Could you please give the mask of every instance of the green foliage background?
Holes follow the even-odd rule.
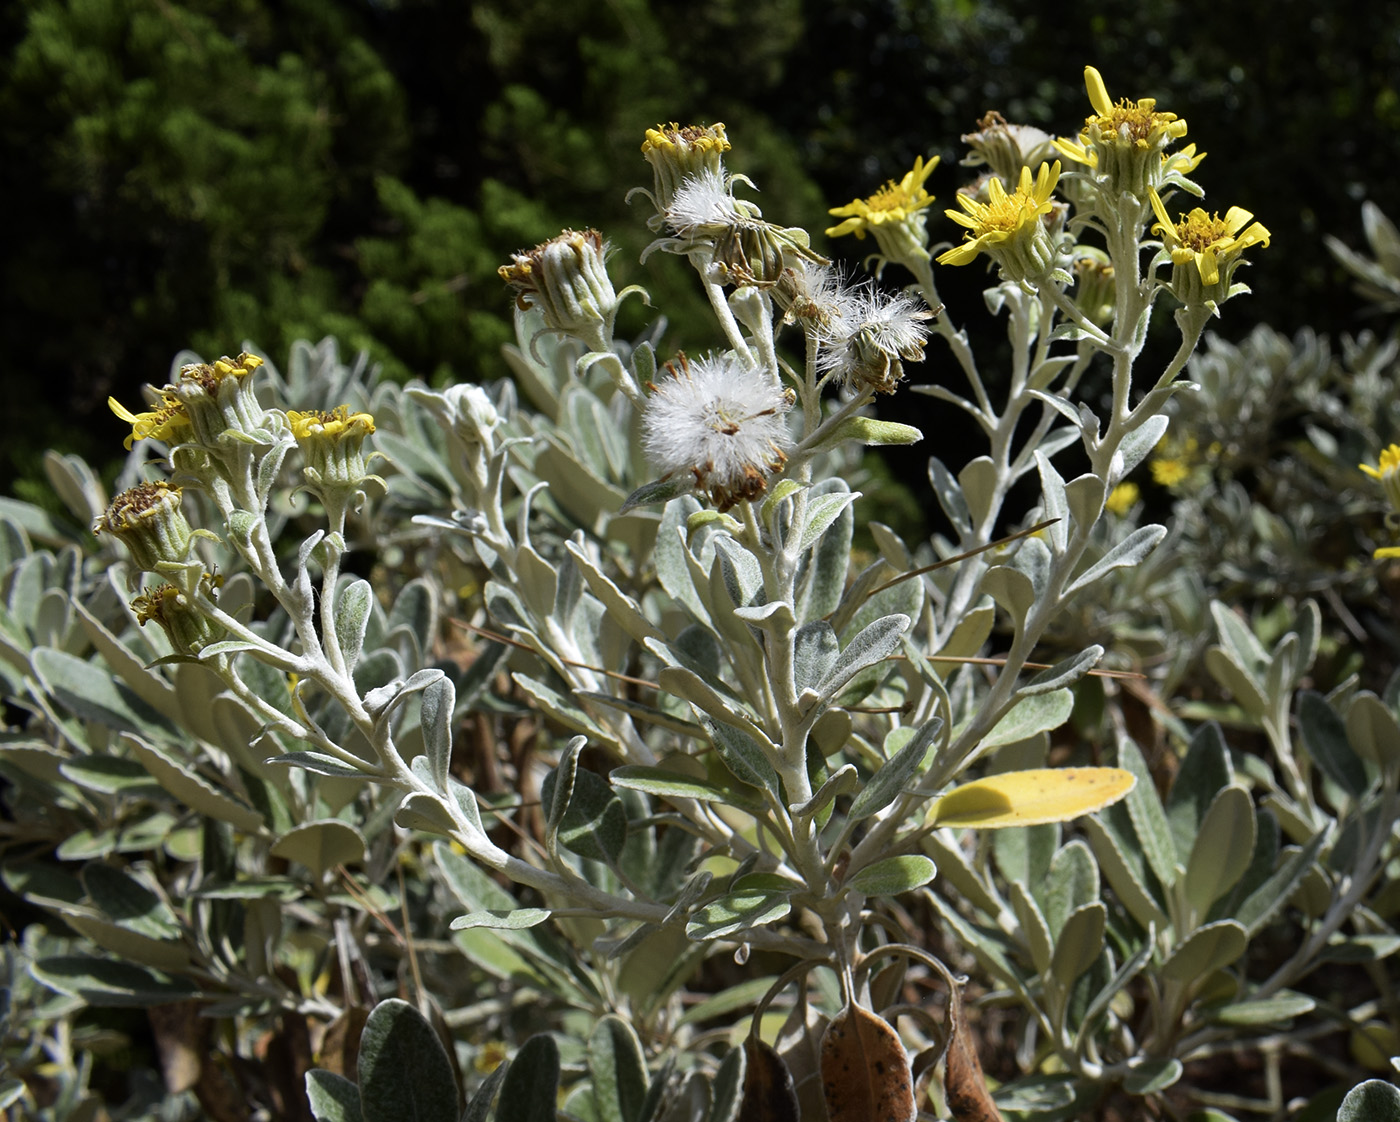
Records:
[[[407,0],[329,4],[305,0],[24,0],[0,11],[0,184],[8,210],[0,314],[0,388],[12,409],[0,477],[37,477],[37,453],[51,444],[110,461],[119,431],[104,407],[109,393],[133,403],[140,383],[163,380],[174,351],[233,352],[244,338],[278,354],[295,338],[336,333],[347,347],[366,347],[395,376],[490,378],[508,329],[496,265],[565,226],[597,226],[619,246],[620,274],[650,286],[674,317],[669,347],[703,345],[686,334],[685,302],[697,299],[667,261],[634,265],[647,233],[622,194],[650,179],[637,151],[644,128],[663,120],[725,121],[770,218],[822,229],[825,207],[868,192],[930,150],[945,158],[929,187],[946,201],[960,182],[958,138],[988,109],[1052,130],[1070,132],[1087,111],[1081,67],[1097,64],[1115,97],[1151,95],[1189,120],[1192,138],[1210,153],[1211,207],[1247,206],[1275,232],[1250,312],[1280,327],[1355,328],[1355,301],[1320,244],[1324,232],[1360,243],[1359,201],[1400,197],[1400,8],[1100,0],[1055,13],[1030,0],[723,0],[697,5],[678,0],[480,0]],[[973,269],[948,300],[975,299],[983,280]],[[854,257],[869,244],[827,247]]]

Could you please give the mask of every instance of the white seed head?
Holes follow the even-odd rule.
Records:
[[[666,366],[669,373],[654,388],[643,419],[643,443],[650,460],[666,475],[685,470],[693,475],[697,485],[722,511],[741,499],[756,497],[766,488],[767,476],[783,467],[790,444],[785,417],[792,400],[779,385],[741,363],[731,354],[688,360],[683,356]]]

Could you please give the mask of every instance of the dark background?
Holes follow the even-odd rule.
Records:
[[[645,129],[662,121],[725,123],[735,147],[727,163],[755,179],[767,218],[813,230],[817,248],[856,260],[872,243],[824,239],[825,211],[903,174],[917,154],[940,153],[930,230],[936,240],[958,233],[940,214],[966,173],[959,139],[989,109],[1062,135],[1075,135],[1089,109],[1081,69],[1096,64],[1113,98],[1151,96],[1189,122],[1188,138],[1210,154],[1196,174],[1211,209],[1245,206],[1272,230],[1273,242],[1243,274],[1255,295],[1232,302],[1216,329],[1236,339],[1262,319],[1288,334],[1307,323],[1329,334],[1368,327],[1359,302],[1320,242],[1326,232],[1364,250],[1359,204],[1369,197],[1400,219],[1400,5],[1092,0],[1056,12],[1028,0],[490,0],[467,5],[456,0],[21,0],[0,7],[0,190],[4,203],[0,386],[8,407],[0,482],[34,498],[41,450],[56,445],[110,466],[125,432],[104,405],[109,393],[134,406],[141,382],[164,382],[177,349],[234,354],[246,338],[279,358],[293,338],[337,334],[347,350],[367,346],[395,377],[489,379],[499,375],[498,346],[509,339],[508,298],[493,271],[511,253],[569,227],[597,226],[620,247],[613,270],[617,284],[643,282],[670,320],[668,347],[704,345],[707,317],[685,272],[661,254],[638,267],[647,205],[625,206],[623,193],[651,181],[638,149]],[[939,273],[948,304],[967,322],[987,275],[979,265]],[[937,438],[943,406],[901,393],[897,408]],[[933,353],[915,380],[938,379],[941,357]],[[919,459],[935,451],[957,467],[958,452],[924,444]],[[622,330],[646,327],[644,308]]]

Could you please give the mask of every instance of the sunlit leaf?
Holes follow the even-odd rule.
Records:
[[[990,776],[955,788],[936,802],[932,812],[934,825],[957,827],[994,828],[1031,825],[1068,820],[1098,810],[1123,798],[1134,787],[1134,777],[1123,769],[1103,767],[1033,769]]]

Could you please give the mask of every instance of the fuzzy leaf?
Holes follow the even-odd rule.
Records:
[[[865,867],[848,879],[847,883],[854,891],[873,896],[893,896],[919,888],[933,880],[937,870],[933,861],[921,855],[907,855],[888,858]]]
[[[458,1096],[451,1063],[435,1031],[419,1011],[402,1000],[389,999],[376,1006],[370,1013],[361,1037],[358,1065],[359,1084],[364,1122],[458,1122]]]

